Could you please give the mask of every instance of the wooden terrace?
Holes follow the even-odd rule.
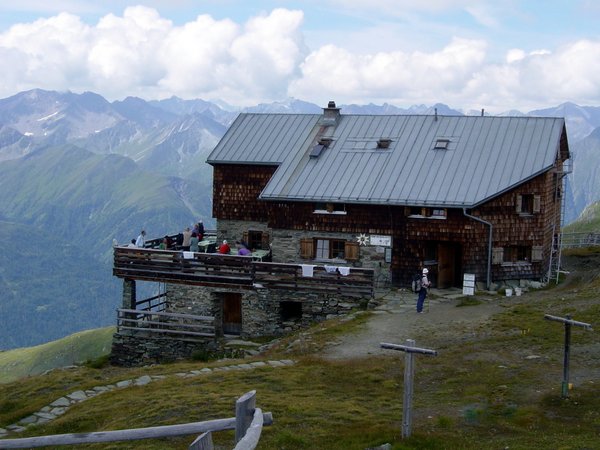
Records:
[[[302,265],[266,262],[261,261],[251,256],[222,255],[217,253],[203,253],[124,247],[116,246],[114,250],[114,260],[113,275],[124,279],[215,287],[232,287],[246,289],[267,289],[300,290],[309,292],[338,293],[344,295],[362,297],[374,297],[374,269],[350,268],[348,275],[342,275],[338,270],[333,273],[327,272],[324,266],[314,265],[312,276],[303,276]]]

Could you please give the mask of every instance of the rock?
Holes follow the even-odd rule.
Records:
[[[27,425],[37,423],[38,419],[39,420],[38,416],[34,415],[30,415],[20,420],[18,423],[22,425]]]
[[[63,397],[61,397],[50,404],[49,406],[54,407],[62,407],[69,406],[71,403],[67,398]]]
[[[140,386],[146,385],[152,381],[152,379],[149,375],[145,375],[140,377],[135,380],[135,385]]]
[[[67,397],[76,402],[82,401],[87,399],[87,396],[84,391],[80,390],[67,395]]]

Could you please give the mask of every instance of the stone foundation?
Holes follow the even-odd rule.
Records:
[[[178,360],[190,359],[195,352],[201,352],[205,353],[216,352],[219,350],[217,342],[213,340],[201,341],[189,341],[163,337],[141,332],[135,334],[126,334],[123,332],[114,334],[113,337],[110,360],[113,365],[129,367],[154,364],[159,364],[171,362]]]
[[[358,297],[342,296],[338,294],[297,292],[289,290],[216,288],[179,285],[167,285],[167,295],[170,312],[215,316],[215,325],[218,336],[222,330],[223,310],[223,300],[226,294],[237,294],[241,296],[241,337],[248,338],[264,336],[277,336],[310,326],[313,323],[349,313],[353,308],[366,307],[368,299]]]

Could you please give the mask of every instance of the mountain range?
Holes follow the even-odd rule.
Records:
[[[112,241],[127,242],[145,228],[152,238],[180,230],[201,218],[211,229],[212,169],[204,161],[239,112],[320,113],[323,109],[315,104],[293,99],[241,109],[227,108],[199,99],[186,100],[175,97],[162,100],[147,101],[133,97],[111,102],[92,92],[79,94],[35,89],[0,100],[0,234],[11,250],[0,259],[0,314],[11,326],[0,329],[0,349],[35,345],[87,328],[114,325],[114,310],[120,303],[119,285],[110,274]],[[564,116],[566,120],[571,149],[575,163],[573,173],[569,176],[566,221],[572,221],[588,204],[600,199],[600,108],[566,103],[553,108],[528,112],[510,111],[508,115]],[[444,105],[416,105],[406,109],[387,104],[369,105],[339,105],[344,114],[422,114],[461,115],[463,111]]]

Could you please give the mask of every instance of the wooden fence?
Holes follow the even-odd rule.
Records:
[[[210,253],[188,253],[191,258],[183,258],[183,252],[121,247],[115,247],[113,274],[118,277],[149,281],[199,285],[235,287],[280,289],[338,293],[350,296],[374,296],[374,269],[350,268],[334,268],[335,272],[329,273],[324,266],[314,265],[311,277],[303,274],[302,266],[298,264],[271,263],[256,261],[247,256],[235,256]]]
[[[124,330],[133,330],[137,332],[147,332],[155,334],[176,335],[183,337],[202,340],[215,337],[215,332],[214,317],[210,316],[202,316],[189,314],[171,313],[160,311],[152,311],[132,309],[123,309],[121,308],[117,310],[117,332]]]
[[[86,444],[163,438],[188,435],[201,433],[188,448],[192,450],[213,450],[212,437],[211,432],[230,430],[235,430],[235,450],[252,450],[256,448],[264,425],[272,425],[273,421],[271,412],[263,413],[261,409],[256,407],[256,391],[254,390],[243,395],[236,401],[235,410],[235,417],[174,425],[100,432],[82,433],[41,436],[17,439],[0,439],[0,448],[9,449],[31,448],[49,446]]]

